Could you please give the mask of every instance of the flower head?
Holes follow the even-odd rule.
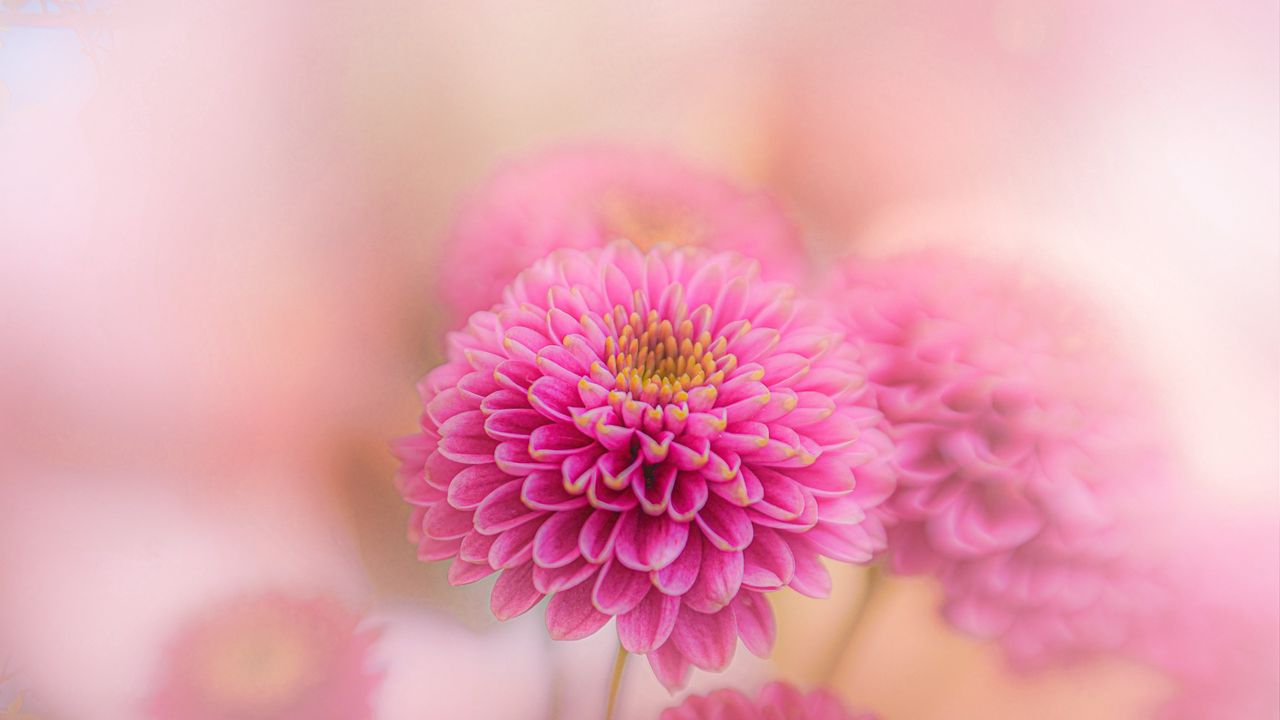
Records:
[[[755,654],[768,653],[773,643],[773,617],[764,593],[787,586],[813,596],[827,593],[830,581],[817,556],[862,563],[883,546],[883,528],[866,513],[892,491],[887,442],[852,346],[788,286],[759,280],[757,265],[735,254],[662,246],[643,252],[626,242],[598,251],[559,250],[517,277],[495,310],[475,313],[466,329],[449,337],[449,360],[419,383],[425,408],[419,433],[398,442],[400,491],[415,508],[410,530],[423,560],[453,559],[450,581],[465,584],[501,571],[491,596],[492,611],[503,620],[527,611],[548,594],[547,623],[553,638],[589,636],[616,616],[621,643],[631,652],[644,654],[668,688],[684,684],[690,667],[724,669],[740,637]]]
[[[859,714],[848,711],[837,697],[825,690],[816,690],[805,694],[787,683],[773,682],[761,689],[758,699],[754,700],[740,691],[732,689],[722,689],[703,696],[690,696],[680,706],[666,710],[660,715],[661,720],[876,720],[873,714]]]
[[[173,644],[151,707],[151,716],[157,720],[241,720],[246,718],[280,720],[361,720],[371,717],[371,699],[380,677],[367,667],[376,633],[361,628],[361,618],[333,599],[306,599],[270,594],[241,598],[213,609],[183,630]]]
[[[439,282],[452,309],[463,317],[475,310],[488,309],[503,287],[528,265],[557,248],[599,248],[614,240],[627,239],[643,249],[664,243],[736,250],[764,261],[769,272],[790,280],[801,271],[801,240],[771,200],[762,195],[750,194],[663,153],[601,147],[562,151],[517,164],[502,172],[466,205],[446,247]]]
[[[936,572],[945,586],[945,613],[952,623],[979,636],[999,638],[1013,659],[1021,664],[1073,657],[1124,642],[1127,624],[1141,604],[1142,584],[1131,579],[1127,553],[1142,525],[1136,518],[1155,507],[1155,492],[1169,472],[1139,381],[1125,368],[1096,313],[1044,279],[940,253],[848,265],[838,295],[850,333],[861,341],[870,379],[893,430],[900,484],[885,508],[892,517],[889,548],[893,568],[902,572]]]

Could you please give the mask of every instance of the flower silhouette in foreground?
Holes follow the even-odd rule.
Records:
[[[939,252],[875,262],[856,262],[846,266],[837,296],[852,336],[858,339],[881,407],[893,430],[899,486],[885,507],[891,517],[889,551],[894,571],[935,572],[945,586],[945,615],[955,626],[979,636],[999,638],[1014,663],[1025,668],[1123,645],[1151,590],[1130,566],[1131,552],[1171,476],[1153,413],[1136,377],[1125,367],[1098,316],[1067,293],[1039,278]]]
[[[156,720],[362,720],[372,717],[371,697],[381,678],[368,667],[376,633],[362,628],[360,617],[335,600],[269,594],[245,597],[217,607],[194,620],[171,645],[157,690],[150,704],[150,716]]]
[[[704,173],[662,152],[603,147],[557,151],[513,165],[492,179],[464,208],[444,252],[438,282],[453,310],[463,318],[472,311],[487,309],[517,273],[557,248],[599,249],[614,240],[625,239],[644,249],[663,243],[704,246],[720,250],[734,250],[761,260],[772,278],[793,280],[801,271],[803,254],[800,237],[767,196],[744,192],[716,176]]]
[[[773,682],[761,689],[758,699],[753,699],[738,690],[722,689],[703,696],[690,696],[681,705],[664,711],[658,720],[875,720],[875,716],[868,713],[854,713],[847,710],[836,696],[824,690],[816,690],[805,694],[787,683]]]
[[[691,664],[714,671],[727,667],[740,635],[749,650],[763,656],[773,645],[774,621],[765,593],[785,587],[816,597],[828,593],[830,580],[817,557],[863,563],[884,546],[883,526],[867,513],[893,490],[887,459],[891,449],[853,349],[814,306],[797,298],[789,286],[759,280],[757,264],[735,254],[663,246],[643,252],[626,242],[597,251],[559,250],[518,276],[494,311],[476,313],[465,330],[449,336],[449,360],[419,383],[425,408],[419,433],[398,442],[400,490],[415,509],[409,530],[424,561],[454,558],[449,579],[462,585],[501,571],[491,596],[492,611],[502,620],[521,614],[550,594],[546,621],[553,638],[570,639],[591,635],[615,616],[621,644],[630,652],[647,654],[659,679],[670,689],[685,684]]]

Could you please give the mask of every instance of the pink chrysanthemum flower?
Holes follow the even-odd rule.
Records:
[[[852,335],[861,343],[868,372],[894,436],[899,486],[885,508],[892,519],[889,547],[892,568],[900,572],[936,572],[945,586],[945,616],[959,628],[984,637],[999,638],[1013,660],[1023,666],[1085,654],[1124,643],[1131,614],[1140,610],[1147,588],[1131,576],[1127,555],[1140,525],[1132,519],[1151,509],[1166,468],[1140,386],[1124,368],[1097,316],[1067,293],[1038,278],[938,252],[878,262],[855,262],[846,267],[837,297]]]
[[[875,720],[874,714],[849,712],[836,696],[824,690],[816,690],[805,694],[787,683],[775,682],[764,686],[755,700],[736,689],[722,689],[703,696],[690,696],[679,706],[665,710],[658,720]]]
[[[410,531],[424,560],[454,559],[450,580],[461,585],[501,571],[492,593],[491,608],[501,620],[519,615],[550,594],[546,623],[553,637],[567,640],[592,634],[616,616],[620,641],[628,651],[647,654],[661,682],[673,688],[685,683],[691,664],[718,671],[730,662],[739,635],[755,654],[766,654],[774,641],[773,616],[764,593],[786,587],[817,597],[829,591],[829,579],[817,557],[864,563],[883,545],[883,527],[866,513],[892,491],[887,442],[852,346],[789,287],[760,280],[756,263],[735,254],[664,246],[644,252],[622,242],[598,251],[559,250],[517,277],[495,310],[476,313],[465,330],[449,337],[449,361],[422,380],[422,432],[398,442],[401,492],[415,508]]]
[[[372,696],[381,676],[369,668],[372,646],[378,633],[362,628],[360,617],[335,600],[270,594],[240,598],[211,610],[182,631],[171,647],[157,690],[150,703],[150,717],[159,720],[365,720],[372,717]]]
[[[514,165],[499,174],[466,205],[444,251],[438,283],[453,311],[463,318],[475,310],[487,309],[516,274],[557,248],[595,249],[622,238],[644,249],[661,243],[704,246],[720,250],[734,250],[761,260],[771,278],[793,280],[801,273],[803,253],[800,238],[773,202],[763,195],[748,193],[660,152],[600,147],[555,152]]]

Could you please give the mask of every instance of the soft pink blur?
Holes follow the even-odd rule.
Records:
[[[884,254],[928,244],[961,245],[1046,265],[1092,293],[1128,332],[1169,412],[1198,502],[1224,517],[1261,507],[1261,540],[1239,552],[1263,562],[1275,552],[1280,452],[1280,325],[1280,12],[1275,3],[1064,0],[815,4],[470,4],[334,4],[299,10],[289,3],[179,3],[117,2],[90,24],[108,29],[112,41],[90,60],[68,31],[19,27],[8,13],[38,13],[38,3],[5,3],[0,15],[0,408],[0,658],[9,653],[45,706],[67,718],[135,719],[166,637],[207,598],[278,585],[331,592],[400,624],[381,652],[398,659],[385,685],[388,718],[411,718],[425,691],[404,678],[421,666],[441,692],[482,693],[499,665],[529,706],[548,704],[547,658],[554,658],[565,718],[598,716],[611,645],[549,645],[529,627],[491,628],[484,588],[447,589],[443,570],[415,562],[385,440],[411,431],[418,411],[413,382],[439,358],[445,321],[429,284],[460,197],[502,163],[571,142],[667,148],[742,185],[769,190],[803,229],[820,262],[853,251]],[[927,582],[893,581],[837,677],[840,694],[888,718],[1130,717],[1171,697],[1166,681],[1117,661],[1033,679],[1009,677],[990,648],[950,634],[936,618],[936,588]],[[791,598],[780,604],[780,642],[772,666],[744,668],[740,682],[751,688],[773,673],[814,685],[859,587],[847,573],[828,603]],[[638,720],[668,704],[633,663],[623,705]],[[510,698],[485,697],[476,717],[511,717]],[[453,663],[430,644],[456,647]]]

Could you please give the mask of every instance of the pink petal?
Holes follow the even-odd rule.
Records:
[[[428,510],[424,520],[423,527],[425,534],[440,540],[447,540],[462,537],[473,529],[473,512],[456,509],[446,503],[439,503]]]
[[[651,585],[648,574],[629,569],[614,560],[609,560],[602,567],[595,583],[592,599],[597,610],[612,615],[620,615],[634,608],[647,594]]]
[[[795,574],[795,560],[790,547],[780,536],[778,532],[768,528],[756,527],[754,541],[743,552],[744,559],[743,584],[754,589],[767,590],[775,590],[787,585]]]
[[[551,423],[542,426],[533,431],[528,440],[528,448],[530,456],[537,461],[557,460],[573,454],[594,443],[592,439],[582,434],[569,423]]]
[[[527,476],[524,480],[522,486],[521,499],[524,504],[533,509],[549,511],[566,511],[586,506],[588,501],[584,495],[573,495],[566,491],[560,474],[554,471],[537,471]]]
[[[579,537],[579,547],[584,557],[595,563],[602,563],[611,557],[616,537],[619,527],[618,523],[619,513],[604,509],[595,509],[584,525]]]
[[[630,611],[618,617],[618,632],[621,643],[628,652],[637,653],[650,653],[667,641],[673,629],[680,611],[681,599],[663,594],[656,590],[651,589],[640,603]]]
[[[512,440],[527,440],[532,432],[550,421],[536,411],[529,409],[505,409],[490,413],[484,422],[484,428],[487,435],[497,441]]]
[[[614,551],[616,559],[631,569],[644,572],[661,569],[672,563],[683,551],[689,535],[689,525],[671,520],[665,516],[654,517],[638,510],[631,510],[623,515],[619,522]]]
[[[495,584],[490,597],[490,605],[494,616],[500,620],[507,620],[526,612],[539,602],[544,595],[533,586],[532,578],[534,565],[530,562],[520,566],[503,571]]]
[[[467,562],[461,559],[457,559],[450,566],[448,573],[448,580],[451,585],[460,586],[476,582],[491,575],[496,570],[485,563],[480,564]]]
[[[535,565],[534,574],[534,585],[540,591],[546,593],[560,592],[584,583],[596,574],[601,566],[589,562],[580,557],[567,564],[557,568],[546,568]],[[586,583],[587,587],[592,587],[595,583]]]
[[[737,627],[733,611],[727,608],[712,614],[704,614],[687,608],[682,608],[671,638],[677,649],[693,664],[705,670],[717,672],[724,670],[732,660],[737,640]]]
[[[817,552],[810,548],[808,544],[801,540],[790,542],[795,562],[795,573],[789,585],[792,589],[806,596],[817,598],[825,598],[830,595],[832,587],[830,575],[819,559]]]
[[[668,566],[650,574],[653,584],[665,594],[676,596],[684,595],[693,585],[698,577],[702,559],[703,543],[700,533],[691,531],[681,554]]]
[[[526,523],[501,533],[491,547],[487,562],[494,568],[509,568],[529,562],[532,558],[533,547],[535,536],[543,522],[539,520],[534,522]]]
[[[549,601],[546,612],[546,624],[550,637],[555,640],[577,640],[590,636],[607,624],[611,616],[597,611],[591,601],[592,585],[584,584],[556,593]]]
[[[690,663],[677,647],[673,641],[670,640],[655,651],[647,654],[647,658],[656,677],[667,690],[674,693],[688,683],[691,672]]]
[[[655,469],[645,468],[643,472],[633,475],[632,484],[632,490],[636,493],[645,512],[651,515],[664,515],[670,503],[675,485],[678,471],[673,465],[662,465]]]
[[[473,510],[497,489],[511,482],[517,482],[517,478],[503,472],[494,464],[467,466],[453,478],[448,489],[448,503],[459,510]]]
[[[744,559],[741,551],[722,551],[708,544],[703,546],[701,564],[697,579],[684,597],[685,604],[694,609],[706,613],[716,612],[727,605],[739,591],[743,580]]]
[[[769,602],[765,594],[753,592],[742,592],[735,599],[731,605],[734,614],[738,632],[748,650],[758,657],[767,658],[771,652],[776,638],[776,626],[774,616]]]
[[[866,533],[857,526],[829,525],[822,522],[804,534],[805,539],[824,556],[844,562],[855,563],[865,563],[871,560],[873,553],[872,548],[868,546]]]
[[[543,512],[530,509],[520,499],[521,488],[518,482],[505,484],[489,495],[476,510],[474,520],[475,528],[486,534],[496,534],[543,516]]]
[[[698,473],[679,473],[675,481],[668,512],[673,519],[680,521],[691,521],[705,505],[709,497],[708,486],[707,482]]]
[[[582,508],[577,510],[552,513],[545,523],[538,529],[533,545],[533,559],[536,564],[545,568],[555,568],[564,566],[581,556],[578,540],[583,526],[593,511],[589,508]]]
[[[741,550],[751,542],[753,535],[753,525],[745,511],[714,495],[709,497],[703,509],[699,511],[695,519],[709,541],[718,548],[728,551]]]
[[[544,376],[535,381],[529,389],[528,396],[531,407],[550,419],[566,422],[572,422],[569,408],[578,400],[575,386],[554,378]]]

